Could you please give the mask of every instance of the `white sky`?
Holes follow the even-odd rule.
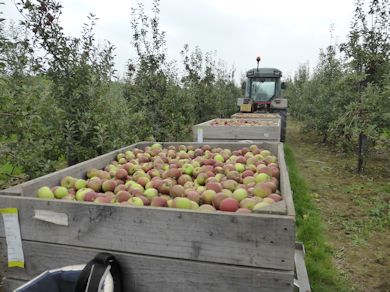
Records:
[[[180,51],[186,42],[193,48],[198,45],[203,52],[210,51],[217,51],[217,57],[236,67],[236,73],[238,77],[246,71],[256,65],[255,58],[259,54],[262,58],[261,67],[276,67],[283,71],[284,76],[293,74],[301,63],[308,62],[312,67],[316,65],[320,47],[324,48],[332,42],[342,42],[348,33],[353,12],[353,0],[275,0],[271,1],[256,0],[161,0],[160,10],[161,26],[166,33],[168,54],[171,59],[181,62]],[[130,25],[130,10],[138,1],[120,0],[63,0],[64,12],[62,20],[66,32],[74,36],[79,36],[82,24],[86,19],[89,12],[96,14],[99,19],[96,29],[97,39],[102,41],[107,39],[116,46],[116,68],[121,76],[125,71],[125,66],[133,51],[130,45],[131,34]],[[5,0],[6,5],[0,8],[4,12],[3,17],[10,19],[16,19],[20,18],[12,0]],[[330,28],[333,24],[335,40],[331,40]],[[145,0],[146,7],[150,7],[151,0]]]

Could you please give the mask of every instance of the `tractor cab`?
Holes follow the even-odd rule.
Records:
[[[287,100],[281,98],[281,89],[284,89],[284,82],[281,82],[282,72],[275,68],[261,68],[257,67],[247,71],[246,75],[247,79],[245,83],[245,98],[241,98],[239,101],[240,112],[254,112],[259,111],[272,112],[287,109]],[[258,56],[257,61],[259,66],[260,59]]]

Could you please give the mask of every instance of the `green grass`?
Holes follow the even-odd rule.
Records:
[[[304,180],[300,175],[293,152],[289,146],[284,147],[291,185],[294,195],[294,204],[296,212],[297,236],[298,240],[304,243],[306,253],[305,260],[311,286],[313,291],[348,291],[346,284],[339,274],[332,260],[332,249],[327,245],[325,236],[326,230],[319,212],[311,197],[309,189]]]

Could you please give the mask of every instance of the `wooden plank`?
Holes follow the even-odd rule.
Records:
[[[280,140],[280,120],[277,120],[277,124],[274,126],[213,126],[209,125],[214,121],[212,120],[207,122],[193,126],[193,135],[194,141],[196,141],[198,128],[203,128],[203,137],[205,141],[208,140]]]
[[[266,113],[236,113],[231,116],[231,118],[238,119],[279,119],[280,117],[280,115],[278,114]]]
[[[292,291],[293,281],[294,276],[293,271],[280,271],[241,267],[237,266],[206,263],[132,254],[120,253],[114,253],[122,268],[124,283],[124,291],[135,291],[139,292],[148,291],[260,291]],[[26,258],[26,269],[8,269],[5,276],[15,279],[29,280],[46,270],[55,269],[74,264],[85,264],[95,256],[100,250],[53,244],[24,241],[23,245]]]
[[[111,250],[194,260],[286,270],[292,270],[294,266],[295,220],[289,216],[264,214],[249,214],[245,216],[241,214],[218,212],[207,214],[190,210],[182,210],[166,208],[141,207],[114,205],[101,205],[93,203],[64,201],[60,200],[43,200],[36,198],[0,196],[0,206],[5,207],[11,207],[18,208],[22,239],[29,240],[105,249],[110,248]],[[33,219],[35,210],[48,210],[68,215],[69,226],[61,226],[39,220]],[[0,238],[5,236],[3,225],[0,221]]]
[[[206,143],[216,142],[221,143],[233,143],[231,142],[247,143],[254,144],[259,143],[264,141],[266,139],[247,139],[243,140],[239,139],[231,139],[231,140],[224,138],[220,139],[214,138],[207,138],[202,140]],[[265,141],[275,142],[279,142],[280,140],[280,138],[276,138],[278,139],[268,139]],[[249,141],[251,142],[248,142]]]
[[[308,276],[305,263],[304,256],[304,247],[302,243],[296,243],[295,258],[295,270],[297,279],[297,283],[299,286],[298,288],[299,292],[310,292],[311,290]]]
[[[286,202],[287,210],[287,214],[295,217],[295,210],[293,201],[293,197],[290,183],[289,176],[284,154],[284,144],[280,143],[278,146],[278,160],[280,171],[280,190],[283,196],[283,200]]]

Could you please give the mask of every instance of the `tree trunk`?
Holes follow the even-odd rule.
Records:
[[[363,171],[364,161],[364,156],[366,151],[367,143],[367,136],[362,132],[360,132],[359,137],[359,144],[358,155],[358,159],[357,172],[360,173]]]

